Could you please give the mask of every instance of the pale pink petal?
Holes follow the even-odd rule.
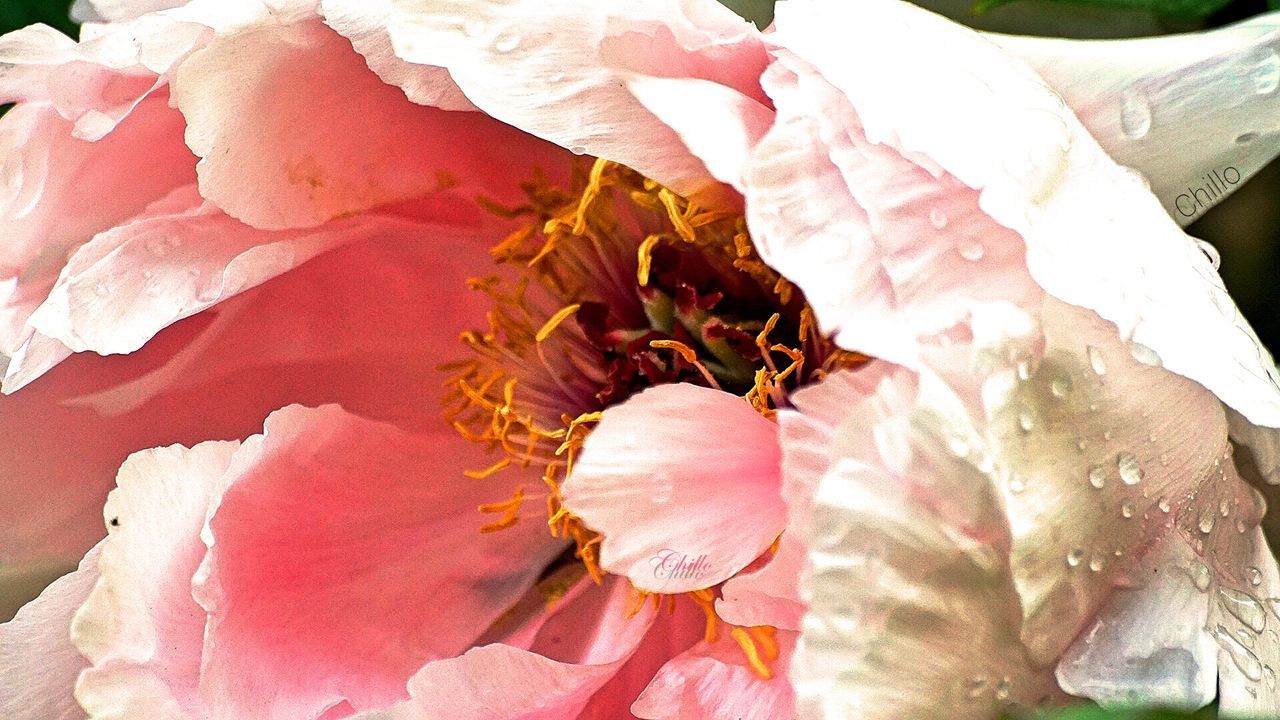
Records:
[[[769,625],[786,630],[799,630],[806,606],[800,595],[800,576],[805,563],[806,547],[791,531],[783,534],[777,554],[771,557],[763,567],[736,575],[725,582],[722,588],[722,597],[716,601],[716,614],[726,622],[741,626]]]
[[[797,410],[780,412],[785,472],[792,487],[813,489],[811,511],[796,513],[794,503],[789,532],[798,532],[809,546],[812,568],[802,583],[810,606],[791,671],[802,717],[914,718],[934,717],[987,719],[1010,702],[1032,706],[1050,693],[1053,681],[1033,665],[1019,637],[1020,601],[1009,566],[1009,532],[998,497],[986,477],[954,454],[957,428],[945,403],[925,413],[914,409],[937,391],[905,370],[889,371],[880,363],[867,382],[846,372],[793,395]]]
[[[1018,235],[994,222],[980,209],[978,193],[927,163],[869,139],[848,102],[807,63],[782,50],[764,82],[779,108],[779,119],[756,149],[742,181],[754,240],[763,258],[804,290],[821,326],[843,346],[912,367],[921,365],[920,346],[958,323],[973,324],[972,316],[991,303],[1033,304],[1041,293],[1025,269],[1025,247]]]
[[[258,228],[273,229],[317,226],[334,218],[431,193],[467,175],[498,199],[515,197],[519,181],[533,177],[536,166],[556,177],[566,166],[565,153],[477,113],[453,112],[412,104],[399,89],[384,84],[346,40],[316,21],[289,22],[288,17],[221,35],[182,64],[173,83],[174,102],[187,118],[187,142],[202,159],[199,168],[201,194],[230,215]]]
[[[653,387],[608,410],[593,431],[562,490],[564,506],[605,537],[600,548],[601,566],[608,572],[626,575],[636,587],[653,592],[674,593],[710,587],[732,576],[764,552],[784,529],[786,510],[781,498],[776,425],[761,416],[741,397],[687,383]]]
[[[82,720],[87,716],[73,698],[73,687],[77,676],[88,664],[71,643],[70,629],[73,616],[92,588],[98,576],[97,565],[100,548],[94,548],[85,556],[77,570],[55,581],[36,599],[22,608],[14,619],[0,625],[0,714],[11,720]]]
[[[1270,13],[1224,28],[1200,33],[1104,42],[991,35],[987,37],[1029,64],[1059,93],[1112,158],[1143,173],[1171,216],[1185,226],[1228,195],[1280,153],[1280,62],[1274,50],[1280,37],[1279,13]]]
[[[530,651],[498,643],[474,648],[457,657],[428,663],[408,682],[411,699],[387,710],[358,716],[362,720],[568,720],[577,717],[591,699],[631,658],[652,626],[658,613],[646,605],[635,618],[626,616],[633,594],[625,580],[609,579],[603,588],[592,588],[560,608],[540,630]]]
[[[72,17],[79,22],[118,22],[130,19],[149,12],[182,6],[188,0],[75,0],[71,10]]]
[[[183,117],[167,106],[164,97],[156,96],[143,101],[115,131],[95,143],[71,138],[71,125],[46,106],[21,105],[0,118],[0,150],[3,154],[4,180],[0,185],[0,219],[6,231],[0,274],[6,281],[0,288],[0,352],[11,356],[26,338],[25,323],[36,307],[44,300],[68,254],[96,234],[130,218],[172,190],[193,180],[195,159],[183,144]]]
[[[102,534],[101,508],[119,466],[129,454],[141,448],[245,437],[261,429],[262,418],[276,408],[296,402],[314,405],[335,402],[366,417],[403,423],[406,427],[445,427],[440,411],[444,377],[435,367],[467,356],[457,337],[462,330],[484,325],[485,296],[468,289],[463,281],[488,260],[487,242],[412,237],[351,244],[320,256],[294,270],[164,330],[133,355],[104,358],[88,353],[74,356],[20,392],[0,398],[0,465],[8,482],[0,500],[0,563],[75,562]],[[49,442],[58,438],[75,438],[75,443]],[[490,501],[505,499],[497,488]]]
[[[569,149],[618,161],[688,196],[718,196],[720,191],[701,162],[689,154],[676,134],[644,108],[627,89],[627,79],[635,75],[709,80],[762,100],[757,81],[766,59],[756,29],[713,0],[553,0],[524,0],[517,2],[418,3],[401,0],[377,3],[367,10],[364,0],[326,0],[325,15],[352,18],[367,14],[384,19],[396,55],[408,62],[447,69],[469,99],[491,116]]]
[[[702,642],[664,665],[630,709],[636,717],[652,720],[684,720],[689,717],[704,720],[773,720],[796,717],[796,696],[785,669],[793,653],[796,636],[795,632],[778,632],[776,636],[778,651],[777,659],[769,664],[781,672],[768,680],[763,679],[748,665],[744,652],[734,640],[722,633],[715,643]]]
[[[523,523],[499,533],[480,534],[485,517],[475,509],[482,503],[511,493],[520,475],[502,475],[487,483],[462,477],[459,470],[477,465],[483,454],[443,425],[413,436],[392,426],[368,422],[331,406],[317,410],[290,407],[269,417],[263,434],[244,443],[223,482],[228,486],[203,535],[210,550],[195,580],[195,596],[209,614],[200,687],[211,718],[310,718],[345,700],[357,711],[386,706],[404,696],[406,680],[429,660],[452,657],[465,650],[527,589],[548,562],[564,548],[540,523]]]
[[[189,449],[178,445],[135,453],[123,465],[104,509],[108,535],[98,560],[99,579],[72,624],[72,640],[93,666],[81,673],[75,689],[78,702],[94,717],[198,718],[203,715],[197,689],[206,615],[191,595],[191,579],[206,551],[198,535],[239,442],[206,442]]]
[[[867,0],[851,4],[828,0],[800,0],[780,5],[771,42],[789,50],[821,72],[822,78],[847,98],[867,137],[929,162],[971,188],[981,189],[981,209],[999,223],[1016,231],[1026,243],[1027,267],[1040,286],[1061,300],[1092,309],[1159,357],[1166,368],[1199,382],[1254,422],[1280,427],[1280,373],[1236,309],[1197,243],[1182,233],[1139,178],[1110,160],[1062,101],[1033,71],[972,31],[900,0]],[[926,62],[920,48],[947,47],[946,62]],[[870,65],[883,69],[875,74],[861,71]]]

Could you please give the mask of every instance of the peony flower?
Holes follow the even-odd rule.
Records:
[[[37,26],[0,38],[0,98],[19,102],[0,122],[5,227],[3,324],[6,492],[0,561],[20,574],[81,560],[0,629],[0,709],[14,718],[565,718],[994,717],[1007,707],[1138,700],[1248,712],[1276,711],[1280,570],[1262,534],[1263,489],[1280,477],[1280,386],[1275,365],[1226,295],[1205,247],[1178,229],[1188,192],[1201,211],[1235,186],[1197,193],[1200,176],[1233,167],[1242,182],[1274,154],[1275,15],[1202,36],[1099,44],[984,37],[897,0],[788,0],[762,33],[710,0],[417,3],[404,1],[157,2],[78,2],[86,27],[78,44]]]

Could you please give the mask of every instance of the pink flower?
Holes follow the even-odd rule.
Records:
[[[1280,573],[1259,527],[1265,505],[1248,481],[1280,478],[1280,390],[1274,364],[1236,311],[1200,246],[1177,227],[1183,184],[1223,164],[1245,179],[1268,158],[1247,146],[1274,137],[1274,92],[1237,96],[1200,143],[1201,121],[1276,32],[1261,21],[1202,37],[1095,45],[980,36],[897,0],[790,0],[763,34],[709,0],[135,2],[88,0],[75,11],[90,23],[78,44],[37,26],[0,38],[0,99],[20,102],[0,123],[4,387],[6,493],[0,503],[0,563],[26,574],[84,558],[0,630],[0,709],[10,718],[566,718],[993,717],[1007,705],[1139,699],[1251,712],[1276,710]]]

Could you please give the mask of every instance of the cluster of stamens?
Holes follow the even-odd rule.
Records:
[[[472,288],[489,296],[488,329],[461,335],[473,357],[442,367],[450,373],[444,414],[461,435],[499,456],[491,466],[465,473],[479,480],[511,468],[540,468],[550,534],[574,541],[574,554],[598,584],[603,578],[596,551],[601,538],[564,506],[559,490],[603,410],[650,386],[684,381],[742,395],[761,415],[772,417],[796,387],[817,380],[832,368],[861,362],[861,357],[838,350],[815,330],[812,313],[799,292],[758,258],[739,213],[703,209],[624,166],[598,159],[588,173],[577,172],[566,192],[539,176],[522,186],[528,202],[509,208],[481,198],[489,212],[525,223],[490,250],[500,272],[468,281]],[[777,655],[771,628],[735,628],[732,632],[758,673],[769,676],[766,661]],[[481,531],[494,532],[518,523],[525,503],[535,497],[520,486],[512,497],[479,507],[494,518]],[[689,594],[707,612],[707,640],[717,637],[712,589]],[[637,612],[648,595],[640,592]]]

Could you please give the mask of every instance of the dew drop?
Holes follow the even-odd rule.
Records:
[[[986,250],[984,245],[977,241],[970,239],[966,239],[960,241],[957,245],[957,249],[961,257],[966,260],[973,262],[980,261],[985,255]]]
[[[1198,528],[1201,533],[1208,534],[1212,532],[1215,526],[1215,518],[1211,509],[1205,509],[1200,516],[1198,523]]]
[[[573,154],[578,155],[584,155],[587,153],[587,149],[583,146],[578,145],[574,145],[569,147],[569,149]]]
[[[1103,439],[1108,442],[1114,438],[1114,432],[1109,429],[1103,431]]]
[[[1122,481],[1127,485],[1136,485],[1144,479],[1145,475],[1137,459],[1132,453],[1122,452],[1117,455],[1117,466]]]
[[[1035,419],[1031,409],[1024,406],[1019,410],[1018,419],[1018,426],[1023,433],[1029,433],[1034,429],[1035,423]]]
[[[1155,367],[1159,367],[1163,364],[1160,357],[1154,350],[1147,346],[1140,343],[1135,342],[1130,345],[1131,353],[1135,360],[1145,365]]]
[[[1259,568],[1253,566],[1249,566],[1246,571],[1249,584],[1255,587],[1261,585],[1263,577]]]
[[[930,211],[929,216],[930,222],[934,228],[941,230],[946,227],[948,220],[947,215],[942,210],[935,208]]]
[[[1124,94],[1122,101],[1120,119],[1121,128],[1125,135],[1133,139],[1139,139],[1146,136],[1149,132],[1152,124],[1151,108],[1143,95],[1135,91],[1129,91]]]
[[[1010,679],[1006,677],[999,681],[995,689],[995,695],[998,700],[1003,701],[1008,700],[1012,693],[1012,684]]]
[[[1219,506],[1219,511],[1220,515],[1224,518],[1228,517],[1230,513],[1230,504],[1228,499],[1225,498],[1220,501]]]
[[[1089,564],[1090,571],[1097,573],[1101,572],[1105,567],[1105,559],[1100,555],[1095,554],[1095,555],[1091,557]]]
[[[1265,630],[1267,618],[1266,612],[1260,601],[1249,593],[1226,587],[1219,587],[1220,602],[1230,614],[1255,633],[1261,633]]]
[[[1221,257],[1219,252],[1216,247],[1204,240],[1196,240],[1198,246],[1208,259],[1215,271],[1219,270],[1221,266]]]
[[[508,53],[518,48],[523,39],[517,33],[505,33],[498,36],[494,43],[494,50],[499,53]]]
[[[1191,578],[1196,588],[1202,592],[1206,592],[1210,588],[1212,577],[1208,567],[1201,562],[1195,560],[1190,569]]]
[[[1262,664],[1254,653],[1242,644],[1223,626],[1219,624],[1213,634],[1221,647],[1231,656],[1233,663],[1248,679],[1256,682],[1262,679],[1263,675]]]
[[[1250,74],[1256,93],[1262,95],[1274,93],[1280,86],[1280,55],[1271,50],[1259,63]]]
[[[1133,517],[1136,512],[1136,503],[1132,500],[1125,500],[1121,507],[1121,513],[1124,518],[1128,519]]]
[[[1161,453],[1159,457],[1159,461],[1162,466],[1168,466],[1171,461],[1171,456],[1167,453]]]
[[[106,297],[110,295],[110,290],[106,283],[102,282],[98,282],[93,285],[93,290],[94,294],[100,297]]]
[[[1063,375],[1052,380],[1050,384],[1051,393],[1056,397],[1061,399],[1067,397],[1071,392],[1073,384],[1070,375]]]
[[[1088,346],[1086,350],[1090,366],[1097,375],[1102,375],[1106,373],[1106,365],[1101,353],[1095,346]]]
[[[1249,144],[1255,142],[1260,136],[1260,134],[1256,132],[1248,132],[1235,137],[1235,143],[1243,145],[1244,144]]]
[[[974,677],[968,680],[963,683],[965,695],[970,699],[977,699],[984,693],[987,687],[987,682],[984,678],[978,677]]]
[[[1089,468],[1088,473],[1088,480],[1090,485],[1096,489],[1102,489],[1106,483],[1106,472],[1101,466],[1095,465]]]
[[[1167,496],[1161,496],[1158,501],[1157,506],[1160,511],[1167,514],[1171,511],[1171,505],[1169,500]]]
[[[1025,479],[1021,476],[1015,475],[1009,479],[1008,484],[1010,492],[1015,495],[1020,494],[1025,491],[1027,485]]]
[[[1084,550],[1079,548],[1074,548],[1068,552],[1066,559],[1068,566],[1074,568],[1080,566],[1084,557]]]

